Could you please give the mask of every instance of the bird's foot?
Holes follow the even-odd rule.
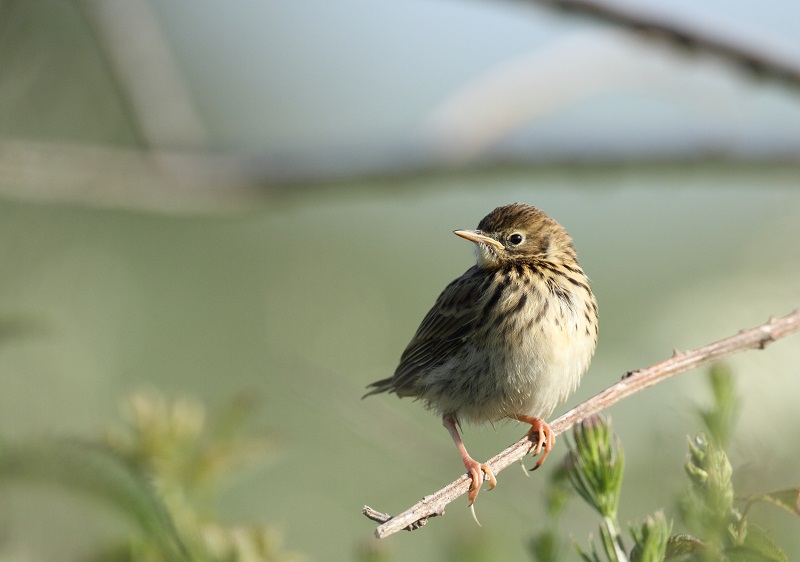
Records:
[[[443,416],[443,424],[448,430],[460,453],[464,465],[471,479],[471,482],[468,494],[469,504],[471,508],[475,500],[485,479],[484,474],[490,483],[489,489],[495,488],[497,482],[493,472],[487,464],[475,461],[468,453],[459,434],[456,426],[457,424],[455,415]]]
[[[532,442],[529,451],[533,456],[537,456],[541,455],[531,470],[535,470],[543,464],[549,453],[555,441],[555,437],[549,425],[542,419],[530,416],[517,416],[517,419],[531,425],[530,430],[526,433],[526,437]]]
[[[469,506],[473,504],[478,495],[484,480],[488,480],[490,490],[496,486],[497,482],[494,473],[487,464],[476,461],[470,457],[465,457],[463,460],[466,467],[471,478],[471,482],[468,494]]]

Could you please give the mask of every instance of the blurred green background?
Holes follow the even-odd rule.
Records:
[[[395,514],[459,476],[464,468],[441,422],[415,403],[386,395],[360,401],[365,385],[392,372],[404,346],[443,286],[473,263],[472,249],[450,231],[475,226],[494,206],[525,201],[546,210],[569,230],[598,298],[601,317],[599,351],[578,392],[559,412],[615,382],[625,373],[800,307],[800,162],[800,100],[790,88],[744,75],[729,65],[642,42],[629,75],[612,48],[604,56],[571,50],[583,41],[628,41],[623,32],[518,2],[231,2],[50,2],[27,0],[0,4],[0,267],[0,426],[4,437],[96,436],[118,420],[122,399],[142,387],[200,398],[213,413],[242,392],[259,398],[256,426],[275,440],[267,459],[238,474],[218,497],[224,520],[269,522],[283,533],[285,546],[314,560],[350,560],[369,542],[374,525],[359,512],[364,504]],[[800,345],[791,338],[761,351],[730,358],[745,403],[731,456],[739,490],[752,493],[797,486]],[[634,520],[663,507],[669,514],[682,487],[686,437],[700,428],[695,408],[709,399],[703,378],[690,372],[610,409],[628,459],[621,517]],[[562,445],[530,480],[511,469],[476,504],[483,528],[476,528],[462,500],[418,533],[397,535],[381,545],[394,560],[451,560],[465,543],[497,560],[524,560],[527,542],[544,525],[543,488],[565,449]],[[0,557],[4,560],[76,560],[126,530],[125,520],[105,506],[56,489],[5,483],[0,510]],[[492,141],[486,120],[465,121],[461,111],[484,77],[534,53],[524,76],[553,72],[546,61],[561,60],[563,82],[536,85],[567,92],[565,103],[520,108]],[[769,18],[751,18],[754,7],[738,2],[722,23],[745,22],[799,53],[800,35],[784,23],[797,7],[775,1]],[[465,428],[465,442],[475,458],[487,458],[520,437],[525,427]],[[795,519],[766,511],[762,522],[793,559],[800,555]],[[585,545],[598,524],[577,501],[568,511],[566,535]],[[652,56],[660,83],[635,77]],[[690,12],[699,21],[721,8],[709,2]],[[507,77],[512,91],[488,92],[510,107],[515,80]],[[599,56],[603,80],[589,76]]]

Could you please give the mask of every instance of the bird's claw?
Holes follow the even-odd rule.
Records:
[[[497,484],[496,478],[490,467],[486,464],[472,460],[471,463],[464,462],[467,466],[471,480],[470,487],[468,493],[469,506],[471,507],[477,497],[482,485],[485,480],[489,480],[489,490],[493,489]]]
[[[531,428],[526,435],[532,443],[529,452],[534,456],[542,455],[536,462],[531,471],[538,469],[544,462],[553,446],[555,439],[551,429],[547,423],[542,420],[536,418],[530,422]]]

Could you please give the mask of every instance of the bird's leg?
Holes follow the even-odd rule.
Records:
[[[457,430],[455,418],[452,416],[443,416],[443,424],[448,430],[458,449],[465,467],[467,469],[472,481],[468,493],[469,504],[471,507],[479,492],[484,479],[484,472],[490,483],[489,490],[496,486],[496,479],[490,467],[486,464],[477,462],[469,455]]]
[[[531,416],[518,414],[513,416],[517,420],[530,424],[531,428],[526,435],[531,441],[531,451],[535,457],[544,451],[542,455],[535,464],[533,470],[537,469],[543,464],[555,441],[555,438],[549,425],[543,419]],[[535,433],[537,438],[532,438]]]

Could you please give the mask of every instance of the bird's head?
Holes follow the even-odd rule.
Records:
[[[484,268],[499,268],[512,263],[540,260],[558,263],[577,260],[571,238],[559,223],[537,208],[526,204],[515,203],[496,208],[480,221],[477,230],[457,230],[453,233],[475,243],[478,266]]]

